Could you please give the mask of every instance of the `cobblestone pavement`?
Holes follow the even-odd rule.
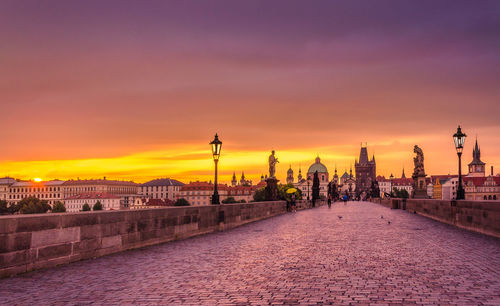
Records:
[[[7,304],[143,304],[297,304],[347,304],[351,303],[374,304],[500,304],[500,240],[459,229],[399,210],[393,210],[371,203],[350,202],[346,205],[336,202],[331,209],[324,207],[279,216],[224,232],[205,235],[185,240],[127,252],[47,270],[29,273],[13,278],[0,280],[0,303]]]

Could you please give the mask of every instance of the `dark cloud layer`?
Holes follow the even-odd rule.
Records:
[[[270,146],[295,147],[317,147],[326,144],[356,143],[368,139],[402,139],[437,133],[446,133],[460,123],[478,130],[498,130],[500,61],[500,2],[496,1],[394,1],[13,1],[1,1],[0,6],[0,66],[0,110],[4,117],[3,125],[16,128],[0,129],[0,137],[11,145],[3,153],[7,159],[32,158],[36,154],[44,158],[77,158],[131,153],[170,144],[203,141],[215,130],[225,133],[226,139],[242,140],[237,146],[243,149],[265,149]],[[36,153],[28,148],[39,147]]]

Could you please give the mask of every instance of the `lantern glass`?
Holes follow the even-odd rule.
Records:
[[[212,152],[214,161],[218,161],[220,157],[220,155],[222,143],[219,139],[217,134],[216,134],[214,139],[210,144],[212,148]]]
[[[462,153],[464,144],[465,142],[466,134],[462,132],[461,128],[462,127],[458,126],[457,131],[453,136],[454,141],[457,152],[458,153]]]

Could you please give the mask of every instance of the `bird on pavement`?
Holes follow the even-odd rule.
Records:
[[[388,221],[389,226],[391,223],[391,221]]]
[[[381,216],[381,220],[382,219],[385,217]]]
[[[342,216],[338,216],[339,219],[342,219]]]

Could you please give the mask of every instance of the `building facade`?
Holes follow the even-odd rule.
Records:
[[[152,180],[143,184],[139,185],[139,194],[143,197],[153,199],[157,199],[175,201],[180,190],[184,183],[173,179],[167,178],[158,179]]]
[[[177,199],[183,198],[187,200],[191,205],[196,206],[200,206],[211,205],[211,198],[213,194],[214,190],[214,184],[210,182],[198,182],[191,182],[181,187],[177,195]],[[228,190],[228,186],[224,184],[218,184],[218,190],[220,201],[221,201],[227,198]]]
[[[253,201],[253,196],[256,190],[257,190],[257,186],[249,186],[242,185],[238,186],[235,186],[227,187],[227,193],[226,198],[233,197],[236,201],[241,202],[243,201],[247,203]],[[223,200],[222,198],[221,201]]]
[[[491,175],[487,177],[464,177],[465,200],[480,200],[482,201],[487,200],[497,201],[500,200],[500,176],[495,176]]]
[[[17,182],[16,181],[16,180],[12,178],[8,177],[3,177],[5,178],[0,178],[0,200],[7,201],[9,200],[9,194],[10,186]]]
[[[81,179],[65,181],[63,185],[63,191],[64,199],[80,194],[87,194],[92,193],[107,194],[119,196],[121,199],[121,208],[129,208],[130,206],[138,195],[139,189],[139,184],[130,181],[108,180],[104,177],[103,179],[80,180]]]
[[[99,201],[101,204],[103,210],[117,210],[121,209],[121,198],[120,196],[104,193],[85,193],[73,195],[65,199],[65,206],[67,212],[77,212],[82,211],[84,205],[88,204],[92,210],[92,207]]]
[[[9,186],[8,191],[9,192],[7,202],[11,204],[16,204],[23,199],[29,197],[33,197],[37,198],[41,200],[46,200],[51,207],[55,202],[59,201],[63,201],[64,197],[63,192],[63,187],[64,181],[56,180],[51,181],[43,181],[39,182],[31,181],[17,181]]]

